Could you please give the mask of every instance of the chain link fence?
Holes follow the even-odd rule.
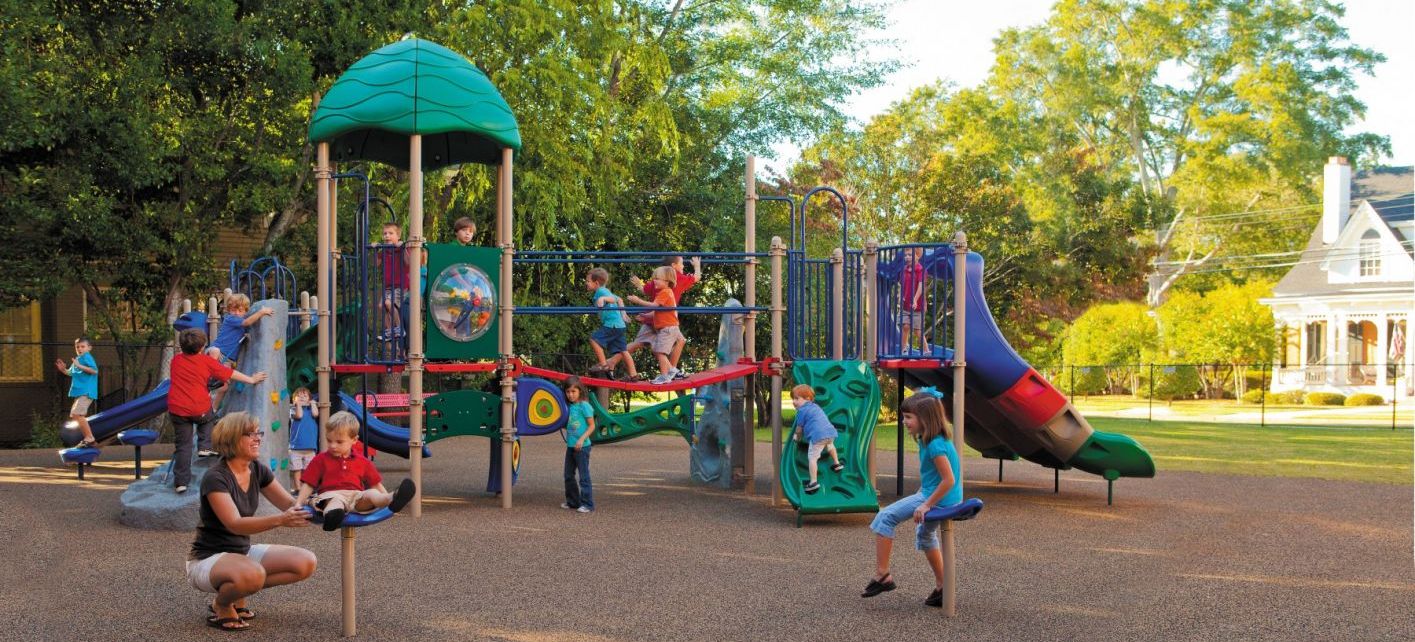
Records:
[[[1325,363],[1299,366],[1262,364],[1130,363],[1126,364],[1071,364],[1037,367],[1038,371],[1071,399],[1072,403],[1086,415],[1159,420],[1192,420],[1264,426],[1272,424],[1382,426],[1410,428],[1415,416],[1415,389],[1406,364]]]

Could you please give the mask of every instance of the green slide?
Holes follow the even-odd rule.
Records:
[[[868,473],[868,453],[880,407],[880,391],[872,369],[862,361],[798,361],[793,367],[793,378],[799,384],[809,385],[815,390],[816,401],[839,432],[834,444],[846,468],[839,473],[831,472],[829,456],[823,454],[818,470],[819,491],[808,495],[803,489],[809,478],[806,442],[791,442],[789,429],[783,427],[785,441],[780,468],[780,482],[785,496],[796,509],[798,527],[804,514],[817,514],[877,511],[880,506]]]

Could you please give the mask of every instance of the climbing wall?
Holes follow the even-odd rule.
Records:
[[[268,376],[264,382],[253,386],[234,382],[223,403],[223,413],[246,412],[252,415],[265,433],[261,446],[261,459],[275,474],[276,481],[289,489],[290,481],[288,439],[289,398],[286,388],[286,364],[285,343],[288,314],[288,302],[271,298],[252,305],[252,312],[265,308],[273,309],[275,314],[262,318],[248,329],[245,346],[242,350],[236,369],[249,375],[264,371]]]

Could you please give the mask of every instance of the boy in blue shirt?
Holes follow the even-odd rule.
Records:
[[[591,437],[596,431],[593,408],[587,400],[589,390],[575,376],[568,379],[565,393],[567,402],[566,451],[564,466],[565,495],[567,500],[560,507],[576,510],[582,514],[594,511],[594,506],[589,468]],[[577,470],[579,474],[578,484],[576,478]]]
[[[91,404],[98,397],[98,366],[91,352],[91,344],[88,338],[80,337],[74,341],[76,356],[67,367],[62,359],[56,360],[55,365],[59,372],[71,378],[69,397],[73,399],[70,415],[71,420],[76,422],[85,437],[77,447],[96,447],[96,441],[86,417]]]
[[[602,325],[591,336],[591,345],[597,359],[597,364],[590,368],[590,374],[613,378],[613,365],[607,362],[606,355],[617,355],[625,364],[629,380],[638,379],[635,365],[627,350],[626,336],[627,314],[622,311],[623,301],[607,288],[609,277],[607,270],[600,268],[594,268],[587,274],[585,284],[587,290],[593,291],[593,305],[602,310],[599,314]]]
[[[803,490],[810,495],[821,489],[818,480],[818,461],[823,451],[828,451],[833,461],[831,468],[835,473],[844,470],[833,442],[838,433],[823,411],[814,401],[814,390],[810,385],[798,384],[791,391],[792,402],[797,411],[793,425],[795,432],[793,439],[800,442],[804,432],[805,441],[809,444],[807,455],[809,479]]]
[[[205,352],[225,365],[234,367],[238,356],[240,341],[245,337],[248,327],[259,321],[262,317],[273,315],[275,310],[267,307],[248,314],[251,303],[246,295],[239,293],[233,293],[226,298],[226,313],[223,317],[216,337]],[[222,400],[230,384],[224,384],[214,393],[212,405],[214,409],[220,409]],[[208,454],[216,454],[212,451]]]

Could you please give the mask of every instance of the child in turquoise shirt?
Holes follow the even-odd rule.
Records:
[[[586,386],[573,376],[567,383],[565,394],[567,402],[566,451],[564,463],[565,501],[560,507],[576,510],[582,514],[594,511],[594,505],[589,467],[592,436],[595,430],[594,410],[587,398],[589,393]],[[577,483],[576,476],[577,471],[579,478]]]
[[[59,372],[71,378],[69,397],[73,399],[71,407],[70,418],[77,423],[84,436],[78,447],[96,447],[96,441],[86,417],[92,403],[98,397],[98,366],[91,352],[92,346],[88,338],[80,337],[74,341],[76,356],[67,367],[62,359],[56,360],[55,365]]]

